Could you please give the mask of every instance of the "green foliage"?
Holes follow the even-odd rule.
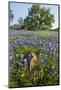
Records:
[[[36,49],[34,47],[24,46],[24,48],[23,49],[18,47],[17,47],[16,51],[16,55],[17,53],[19,57],[21,54],[24,54],[25,57],[27,57],[28,53],[31,52],[35,53],[36,55],[40,53],[40,50],[37,46]]]
[[[32,6],[28,11],[28,16],[24,19],[24,23],[25,29],[30,30],[46,30],[47,28],[47,30],[51,28],[52,26],[53,21],[54,23],[54,16],[55,15],[51,14],[50,9],[45,9],[43,6],[42,8],[39,4],[36,4],[32,5]]]
[[[20,17],[19,17],[18,21],[18,25],[19,29],[18,27],[19,31],[20,29],[24,29],[24,21],[23,23],[24,20]]]
[[[15,30],[19,30],[20,28],[18,24],[13,24],[15,25],[11,25],[10,28],[11,29]]]

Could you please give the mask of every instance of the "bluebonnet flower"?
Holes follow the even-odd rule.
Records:
[[[46,51],[49,52],[49,48],[47,48]]]
[[[53,44],[50,42],[49,45],[50,46]]]
[[[42,54],[38,54],[40,55],[38,57],[40,61],[42,58]]]
[[[19,38],[17,34],[15,36],[15,40],[18,40]]]
[[[36,45],[35,41],[31,43],[34,45]]]
[[[30,61],[32,57],[32,56],[31,52],[29,52],[27,57],[28,61]]]
[[[56,60],[60,59],[59,58],[58,52],[55,57],[56,57]]]
[[[27,70],[27,58],[24,58],[24,65]]]
[[[46,61],[45,60],[41,60],[42,65],[43,64],[46,64]]]
[[[17,46],[18,46],[18,42],[16,40],[14,44]]]
[[[25,45],[23,42],[20,42],[20,46],[22,49]]]
[[[19,41],[20,42],[24,42],[25,39],[24,38],[20,38]]]
[[[58,45],[56,45],[56,48],[58,48]]]
[[[31,31],[29,31],[25,34],[28,35],[33,35],[33,32]]]
[[[18,61],[18,54],[16,54],[16,58]]]
[[[46,53],[45,58],[45,60],[48,60],[48,55]]]
[[[53,47],[50,48],[50,53],[53,54]]]
[[[12,70],[12,67],[9,67],[10,71]]]
[[[11,45],[12,48],[16,48],[16,45],[14,44]]]
[[[21,63],[24,64],[24,54],[21,54]]]
[[[53,66],[52,65],[49,69],[49,73],[53,74],[55,70],[55,67]]]
[[[9,57],[11,61],[13,59],[14,58],[10,55]]]
[[[27,64],[29,70],[30,63],[32,56],[31,52],[29,52],[27,56]]]
[[[15,41],[11,46],[13,47],[11,48],[14,48],[18,47],[18,42]]]
[[[45,43],[43,43],[43,47],[45,47]]]
[[[39,40],[40,44],[42,43],[41,39],[40,42]]]
[[[56,54],[56,47],[53,52],[54,57]]]
[[[29,46],[31,45],[31,41],[28,40],[27,43],[28,47]]]
[[[44,53],[46,51],[46,47],[42,47],[41,49]]]

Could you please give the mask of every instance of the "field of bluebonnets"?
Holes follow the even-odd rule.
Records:
[[[19,30],[21,31],[17,30],[10,30],[9,33],[9,87],[20,87],[33,86],[37,86],[52,85],[58,85],[59,83],[59,75],[58,66],[59,58],[58,60],[59,56],[58,49],[59,45],[57,44],[59,44],[58,39],[58,31],[33,31]],[[32,70],[31,75],[29,69],[30,61],[31,61],[33,56],[31,55],[36,55],[37,59],[37,62],[33,62],[32,65]]]

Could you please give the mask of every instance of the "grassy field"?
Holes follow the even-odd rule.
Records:
[[[44,30],[40,31],[32,31],[20,30],[10,30],[9,32],[11,37],[15,37],[13,36],[18,35],[20,37],[22,37],[23,35],[23,37],[27,35],[30,35],[32,37],[37,37],[39,35],[40,38],[44,38],[45,39],[50,38],[48,39],[53,38],[59,39],[58,38],[58,32],[56,31],[42,31]]]

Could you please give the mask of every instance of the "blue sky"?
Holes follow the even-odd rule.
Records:
[[[31,8],[32,4],[24,3],[10,3],[10,8],[13,12],[14,16],[13,22],[9,23],[12,24],[17,23],[17,20],[20,18],[18,17],[22,17],[24,19],[28,14],[28,8]],[[47,9],[50,8],[52,14],[54,14],[55,22],[56,23],[52,24],[52,28],[54,28],[58,27],[58,6],[56,5],[50,5],[44,4],[40,4],[41,6],[47,8]]]

